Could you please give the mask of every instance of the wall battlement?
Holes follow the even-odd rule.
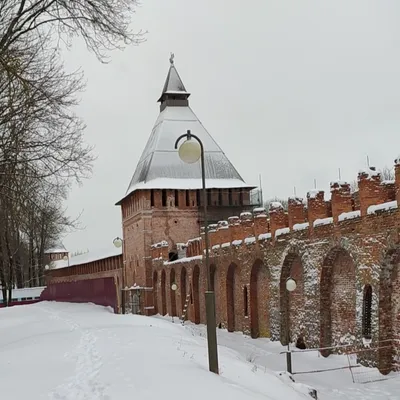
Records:
[[[331,199],[327,201],[323,190],[314,189],[308,192],[306,199],[291,196],[288,200],[288,208],[286,212],[280,202],[271,202],[269,213],[263,208],[254,208],[253,213],[244,212],[237,216],[230,216],[227,221],[222,221],[208,226],[210,248],[214,250],[232,245],[238,246],[247,244],[280,241],[293,238],[306,238],[333,235],[342,231],[359,231],[362,227],[362,222],[367,218],[370,226],[370,219],[383,211],[396,210],[400,201],[400,156],[395,162],[395,181],[382,180],[380,173],[373,168],[360,170],[358,174],[358,190],[352,194],[349,182],[341,181],[334,181],[330,183]],[[204,226],[200,237],[187,240],[186,256],[191,257],[203,254],[204,248]],[[152,246],[152,258],[168,260],[168,243],[164,242]]]

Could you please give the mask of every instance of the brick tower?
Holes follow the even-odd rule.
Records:
[[[251,208],[250,199],[250,191],[255,187],[246,184],[221,149],[206,130],[190,107],[188,98],[190,94],[186,89],[174,65],[173,55],[171,54],[169,71],[159,100],[160,112],[124,197],[116,205],[121,205],[124,243],[124,260],[126,267],[126,285],[152,287],[151,245],[164,240],[168,241],[169,257],[174,260],[177,256],[177,244],[184,243],[190,238],[200,236],[200,228],[202,224],[201,171],[200,163],[184,164],[180,159],[174,145],[176,138],[189,129],[202,140],[205,151],[206,185],[208,193],[209,217],[210,223],[214,223]],[[150,304],[152,300],[147,299],[145,303]]]

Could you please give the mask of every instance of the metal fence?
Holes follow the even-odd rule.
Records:
[[[342,370],[348,370],[354,383],[359,383],[363,384],[396,378],[400,377],[400,361],[399,357],[400,351],[400,339],[391,339],[386,341],[377,342],[372,345],[363,346],[351,344],[320,348],[316,348],[301,350],[287,350],[280,353],[285,354],[290,353],[289,359],[293,357],[293,363],[291,366],[293,375],[321,373]],[[302,370],[296,366],[301,364],[301,362],[296,363],[296,359],[299,354],[308,352],[317,352],[321,358],[321,353],[339,354],[343,355],[343,364],[335,367],[307,370]],[[387,364],[386,368],[381,366],[378,370],[379,361],[382,354],[386,354],[386,356],[391,358],[391,362]]]

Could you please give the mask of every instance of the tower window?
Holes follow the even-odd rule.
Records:
[[[155,190],[151,189],[150,198],[151,196],[150,202],[151,200],[151,207],[154,207],[154,191]]]
[[[211,190],[207,190],[207,205],[212,205],[212,192]]]
[[[228,204],[231,205],[232,205],[233,201],[232,200],[232,189],[229,189],[228,192]]]
[[[224,204],[223,203],[222,191],[220,188],[218,191],[218,203],[220,206]]]
[[[175,190],[175,207],[179,207],[179,191],[177,190]]]
[[[243,205],[243,192],[244,191],[240,190],[239,195],[239,204],[242,205]]]
[[[187,190],[185,191],[186,199],[186,206],[189,207],[190,205],[190,194],[189,190]]]
[[[167,206],[167,193],[166,189],[163,189],[162,192],[162,206],[165,207]]]

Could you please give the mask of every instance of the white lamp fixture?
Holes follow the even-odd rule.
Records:
[[[179,148],[178,152],[180,159],[184,162],[188,164],[196,163],[200,158],[201,156],[201,147],[198,141],[192,139],[188,139],[182,143]]]
[[[171,288],[173,291],[176,291],[178,287],[176,283],[172,283]]]
[[[68,261],[68,256],[64,256],[63,259],[64,261]]]
[[[50,266],[49,268],[49,265],[45,265],[45,270],[49,270]]]
[[[293,292],[296,289],[297,285],[296,281],[293,278],[289,277],[286,281],[286,288],[289,292]]]
[[[122,239],[118,237],[114,239],[113,242],[114,246],[117,248],[121,248],[123,243]]]

